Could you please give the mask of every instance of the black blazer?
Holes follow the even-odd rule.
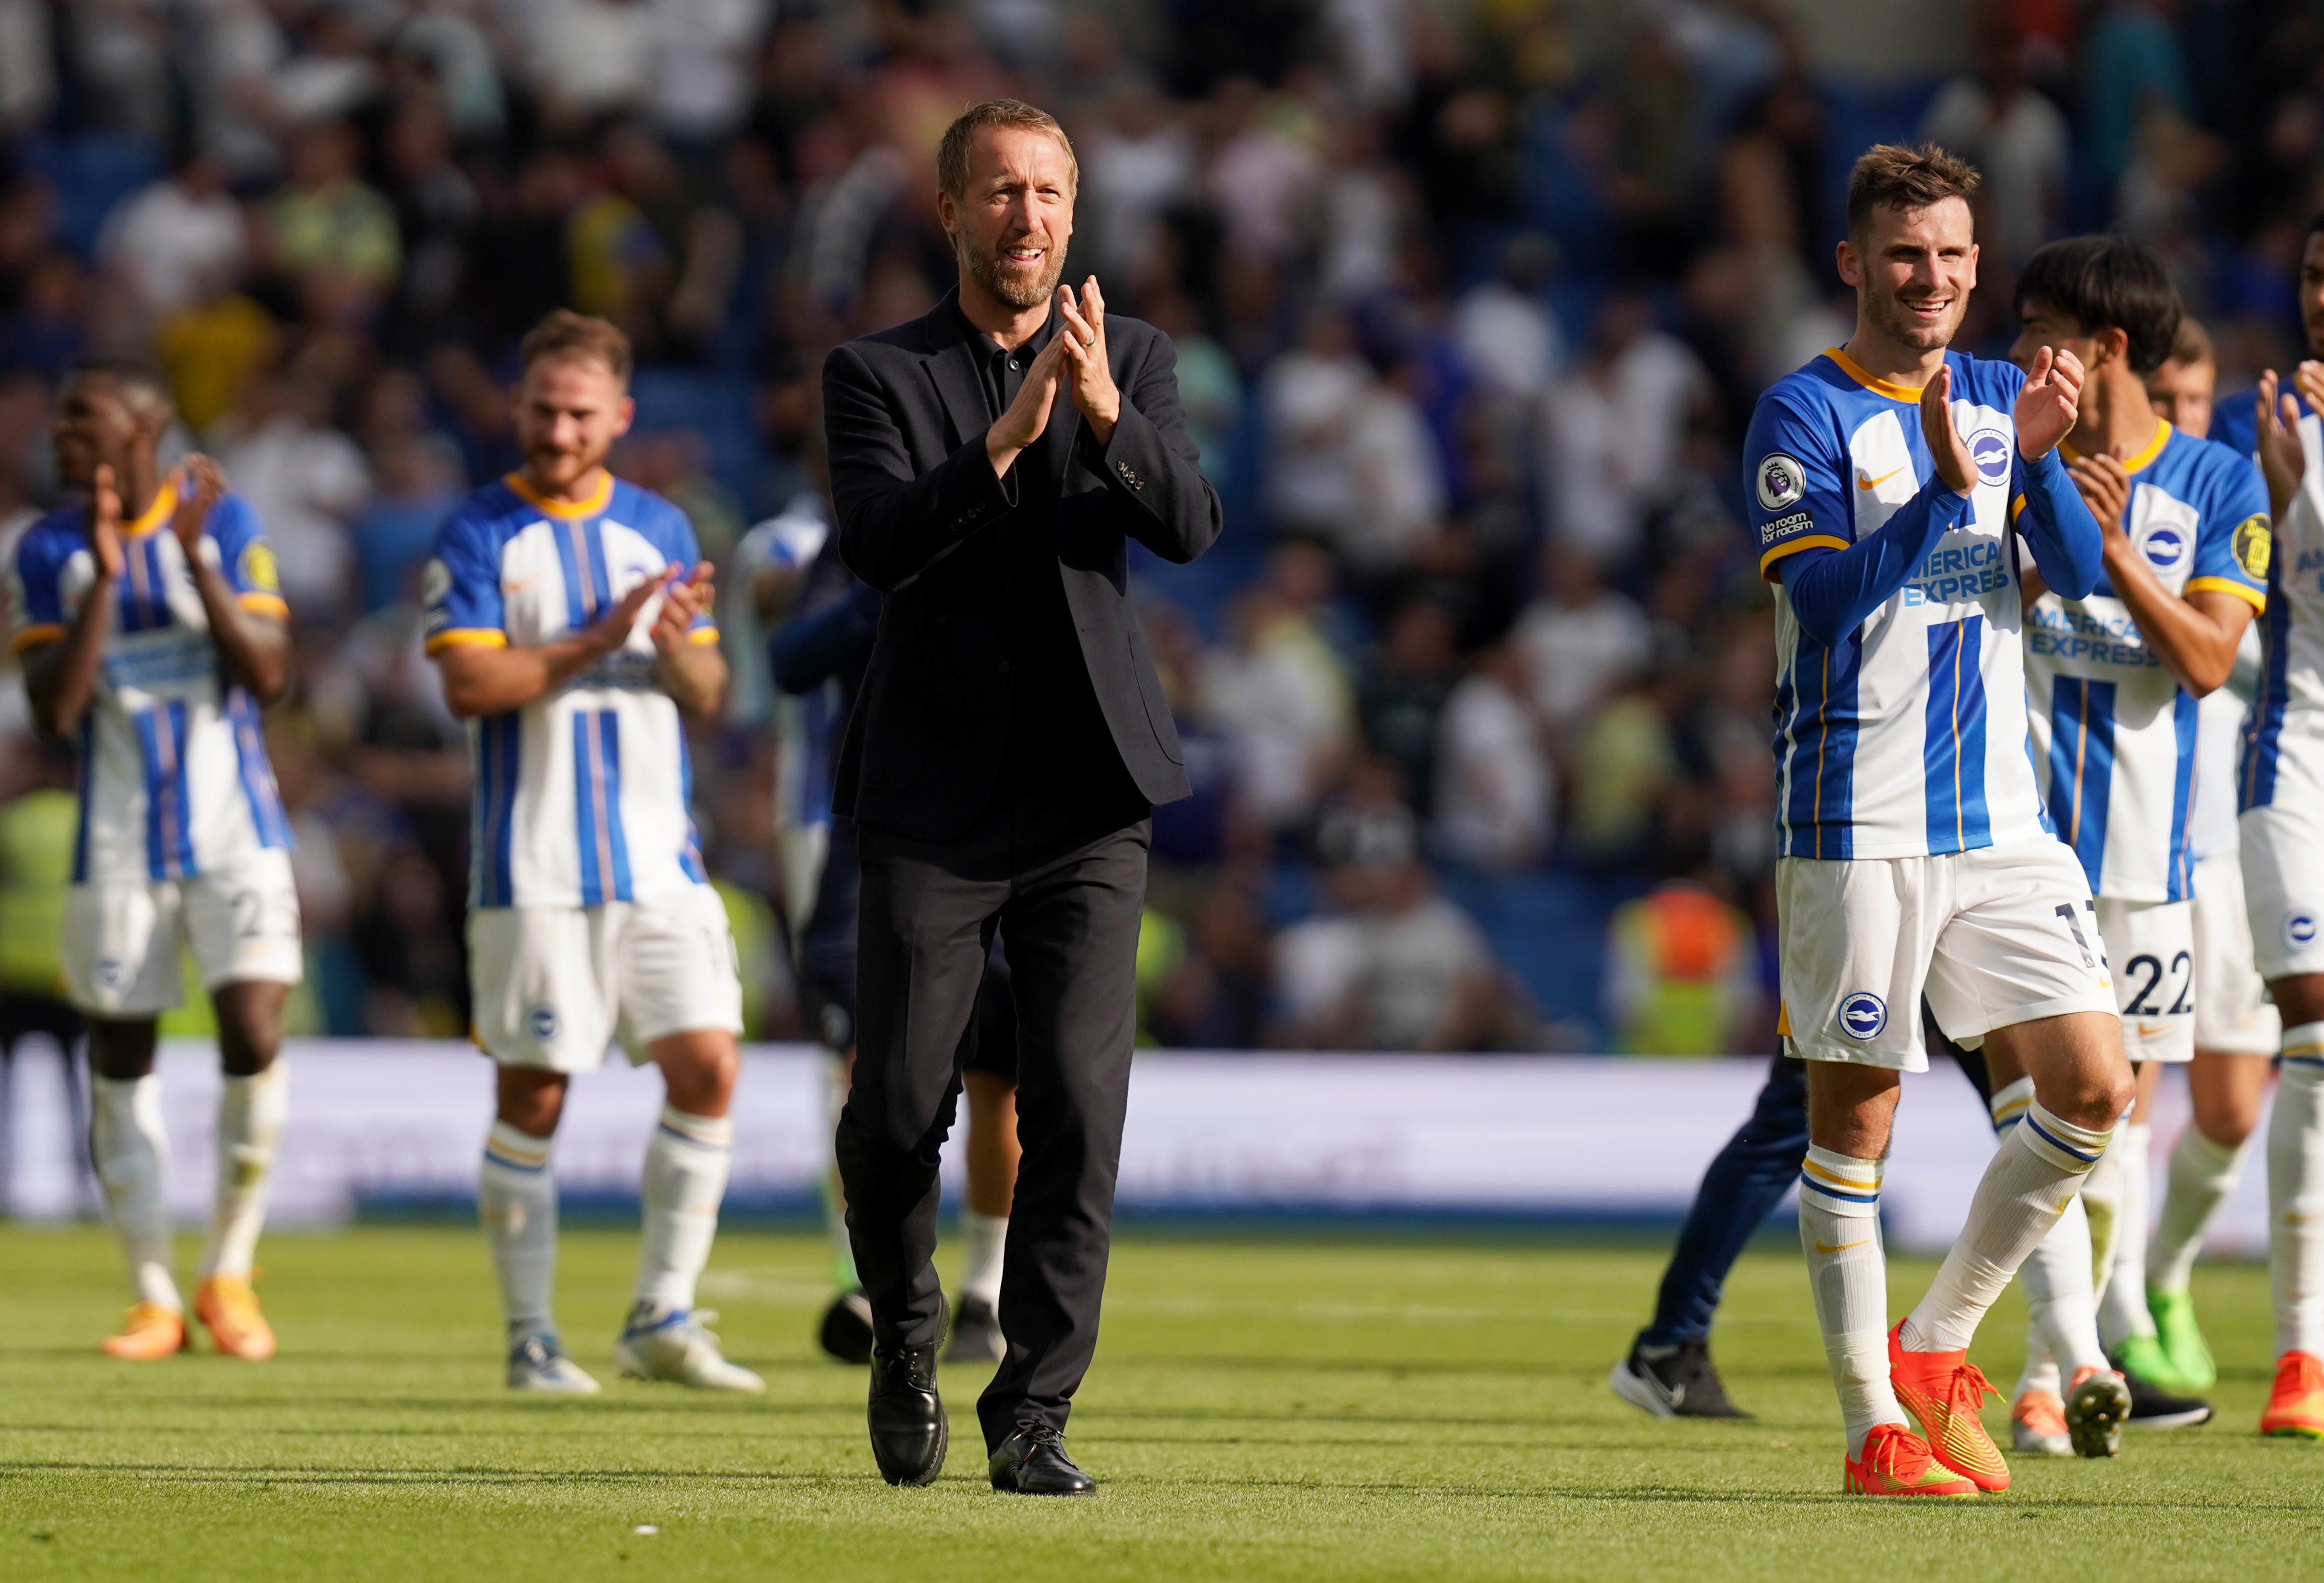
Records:
[[[926,317],[835,347],[823,368],[828,465],[842,557],[859,578],[885,595],[878,637],[835,772],[835,810],[873,827],[934,842],[959,835],[987,806],[1001,772],[1006,733],[995,728],[1008,704],[1006,612],[971,594],[972,578],[948,574],[947,562],[1018,505],[1022,489],[1052,492],[1060,576],[1091,683],[1124,768],[1150,804],[1190,796],[1176,727],[1128,598],[1125,547],[1133,538],[1167,561],[1188,563],[1221,533],[1222,508],[1184,424],[1170,340],[1149,324],[1111,314],[1105,323],[1111,368],[1124,404],[1110,442],[1100,446],[1061,387],[1046,433],[1047,476],[1030,476],[1031,452],[996,479],[982,445],[990,420],[970,335],[948,295]]]

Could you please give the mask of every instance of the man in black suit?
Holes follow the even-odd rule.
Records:
[[[1184,426],[1170,341],[1148,324],[1107,317],[1097,282],[1059,287],[1078,174],[1069,142],[1051,116],[1006,99],[972,108],[946,132],[937,156],[938,211],[959,262],[958,287],[923,318],[836,347],[824,368],[829,468],[844,562],[884,598],[878,636],[836,774],[835,812],[858,824],[861,857],[857,1063],[835,1139],[854,1253],[875,1325],[868,1421],[876,1462],[891,1484],[926,1484],[942,1468],[946,1430],[934,1376],[944,1302],[933,1264],[938,1158],[962,1085],[956,1059],[996,925],[1015,980],[1019,1028],[1020,1164],[999,1305],[1007,1352],[978,1409],[996,1489],[1081,1495],[1094,1486],[1063,1453],[1061,1430],[1094,1350],[1128,1085],[1151,805],[1189,795],[1178,738],[1128,598],[1125,551],[1131,538],[1175,563],[1192,560],[1219,536],[1222,510]]]

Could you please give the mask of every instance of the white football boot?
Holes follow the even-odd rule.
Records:
[[[724,1358],[706,1323],[717,1318],[715,1311],[675,1310],[658,1311],[651,1303],[641,1302],[633,1308],[613,1352],[622,1375],[639,1379],[666,1381],[704,1389],[748,1394],[762,1394],[766,1385],[761,1376]]]

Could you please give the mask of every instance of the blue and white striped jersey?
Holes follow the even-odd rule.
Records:
[[[2239,807],[2246,810],[2298,797],[2312,803],[2324,795],[2324,420],[2302,400],[2299,431],[2307,467],[2299,492],[2274,527],[2273,548],[2266,557],[2267,604],[2260,619],[2263,653],[2257,692],[2246,721],[2239,771]],[[2215,407],[2213,435],[2243,455],[2256,457],[2255,391],[2246,391],[2219,400]]]
[[[473,762],[471,907],[588,906],[663,897],[706,881],[690,813],[691,764],[678,708],[660,686],[650,633],[659,595],[647,603],[625,646],[521,709],[470,722]],[[430,654],[456,644],[535,645],[588,626],[641,581],[659,579],[672,562],[690,569],[699,556],[696,535],[683,512],[659,496],[609,478],[590,500],[572,504],[539,499],[513,475],[478,490],[443,524],[423,584]],[[691,630],[695,642],[718,640],[706,613]]]
[[[2012,410],[2024,376],[2015,366],[1950,353],[1952,419],[1978,472],[1966,526],[1946,533],[1895,593],[1832,648],[1806,633],[1777,584],[1777,678],[1775,715],[1779,854],[1816,859],[1881,859],[1959,852],[2048,833],[2027,745],[2017,554],[2009,526],[2019,467]],[[1875,378],[1835,347],[1771,387],[1757,402],[1747,438],[1747,507],[1767,578],[1784,557],[1814,548],[1842,549],[1877,529],[1918,493],[1933,472],[1918,419],[1919,389]]]
[[[2075,850],[2097,896],[2130,902],[2181,901],[2192,896],[2190,820],[2197,764],[2200,706],[2162,664],[2109,581],[2103,577],[2087,599],[2070,602],[2046,591],[2028,612],[2025,664],[2037,758],[2043,767],[2046,805],[2061,838]],[[2132,479],[2124,531],[2160,582],[2172,593],[2224,592],[2264,608],[2270,528],[2265,488],[2255,465],[2222,445],[2180,432],[2164,421],[2148,446],[2124,464]]]
[[[124,570],[115,592],[97,691],[82,726],[79,819],[72,870],[75,883],[171,880],[220,871],[261,850],[290,846],[290,830],[263,741],[256,703],[225,675],[182,547],[170,526],[179,500],[175,480],[165,482],[146,512],[121,528]],[[64,638],[96,578],[84,504],[54,511],[25,531],[18,545],[12,576],[13,646],[16,653]],[[272,554],[253,510],[237,496],[220,499],[204,526],[200,554],[216,565],[244,609],[284,618]]]

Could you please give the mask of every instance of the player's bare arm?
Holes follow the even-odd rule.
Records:
[[[698,563],[688,575],[669,581],[650,633],[657,654],[657,675],[666,691],[684,714],[698,718],[715,715],[723,702],[729,670],[716,644],[715,629],[694,624],[714,604],[713,568],[707,561]]]
[[[197,453],[186,458],[183,489],[171,524],[206,614],[211,635],[226,671],[263,704],[274,703],[287,689],[289,682],[289,647],[284,622],[270,614],[246,608],[217,564],[202,554],[203,528],[226,491],[226,478],[217,461]]]
[[[2103,455],[2078,458],[2068,465],[2078,490],[2100,526],[2105,568],[2114,591],[2127,606],[2144,638],[2168,670],[2189,693],[2200,698],[2227,683],[2243,632],[2255,611],[2243,597],[2209,590],[2178,594],[2163,585],[2124,529],[2131,486],[2128,474],[2116,457]]]
[[[92,581],[63,639],[28,649],[23,658],[28,696],[36,726],[44,736],[61,739],[78,731],[96,694],[105,640],[111,617],[113,592],[124,573],[124,560],[120,534],[122,502],[112,467],[99,465],[94,474],[88,534],[92,563]]]
[[[451,645],[434,655],[444,683],[447,704],[455,716],[463,719],[503,713],[519,708],[565,684],[593,663],[625,646],[646,604],[663,585],[649,576],[594,622],[578,632],[543,643],[515,646]]]

